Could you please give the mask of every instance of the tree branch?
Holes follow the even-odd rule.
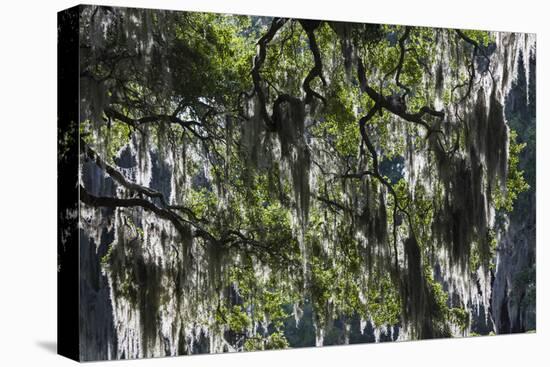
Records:
[[[322,72],[322,64],[320,50],[317,43],[314,31],[321,25],[321,21],[315,20],[299,20],[300,24],[308,36],[310,49],[314,58],[314,67],[310,70],[303,83],[303,88],[306,93],[305,104],[310,104],[313,100],[314,96],[319,99],[326,105],[326,99],[311,88],[310,84],[314,78],[319,77],[325,87],[327,84]]]
[[[179,210],[185,213],[197,221],[204,221],[203,219],[197,218],[191,209],[180,205],[170,205],[165,198],[163,194],[148,187],[137,184],[126,179],[124,175],[115,168],[100,158],[100,156],[87,144],[81,139],[80,144],[86,155],[98,166],[105,170],[115,181],[129,190],[153,198],[157,198],[161,203],[164,208],[172,210]]]
[[[170,115],[158,114],[146,116],[137,119],[131,118],[117,111],[111,107],[107,107],[109,108],[105,108],[104,112],[107,117],[116,119],[129,125],[134,128],[138,129],[142,125],[155,122],[163,122],[180,125],[183,128],[189,131],[194,135],[201,140],[205,140],[208,139],[208,136],[203,136],[198,133],[192,126],[202,126],[199,122],[192,120],[183,120],[178,117],[174,114]]]
[[[472,56],[470,64],[469,73],[468,89],[464,96],[460,100],[460,102],[464,101],[470,95],[472,90],[476,72],[475,67],[475,58],[477,54],[479,47],[478,43],[466,35],[460,30],[457,29],[456,32],[458,36],[466,42],[473,46]]]
[[[395,73],[395,81],[397,86],[405,90],[403,97],[406,97],[410,92],[410,88],[404,85],[400,81],[400,77],[402,70],[403,65],[406,51],[405,44],[410,34],[410,27],[406,26],[404,34],[400,38],[398,42],[400,53],[399,59],[397,65],[391,71],[386,74],[386,77],[391,74]]]
[[[371,99],[373,99],[378,106],[379,109],[383,108],[407,121],[417,124],[425,128],[428,132],[428,136],[435,132],[443,133],[441,130],[435,129],[422,119],[426,115],[430,115],[442,119],[445,115],[443,111],[437,111],[430,107],[426,106],[422,107],[417,113],[411,113],[407,112],[406,104],[403,101],[399,102],[394,100],[393,96],[384,96],[376,91],[368,84],[364,67],[362,60],[359,57],[358,62],[358,77],[361,90],[367,93]]]
[[[183,222],[188,222],[173,212],[159,207],[147,200],[142,198],[135,198],[123,199],[116,197],[95,196],[88,193],[84,187],[80,186],[80,200],[86,204],[95,207],[106,207],[114,209],[118,207],[140,207],[145,210],[153,212],[160,218],[170,221],[183,237],[188,232]]]
[[[284,18],[274,18],[268,31],[260,39],[257,44],[258,50],[253,62],[252,75],[255,93],[258,97],[260,104],[260,113],[264,121],[269,125],[273,125],[271,118],[267,111],[266,102],[266,97],[261,84],[262,80],[260,72],[267,54],[267,46],[286,22],[288,20]]]

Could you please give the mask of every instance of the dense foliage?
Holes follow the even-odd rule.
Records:
[[[401,26],[96,7],[83,7],[81,25],[81,158],[84,165],[80,196],[90,221],[84,228],[102,249],[100,265],[109,282],[118,341],[118,357],[262,349],[368,341],[366,329],[371,329],[377,340],[416,339],[469,334],[473,309],[482,305],[487,312],[491,295],[490,275],[495,266],[495,249],[501,233],[494,214],[513,210],[518,195],[529,189],[519,158],[526,145],[507,124],[503,108],[521,56],[530,58],[534,47],[528,35]]]

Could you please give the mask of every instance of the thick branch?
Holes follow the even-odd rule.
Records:
[[[405,90],[403,97],[407,96],[410,92],[410,88],[406,86],[400,82],[400,78],[404,62],[405,56],[406,51],[405,44],[410,34],[410,27],[405,27],[404,34],[400,38],[398,42],[400,53],[399,59],[397,64],[394,69],[385,75],[387,76],[395,73],[395,81],[397,86]]]
[[[373,171],[378,174],[378,158],[377,153],[374,146],[370,140],[367,134],[366,129],[366,125],[379,109],[379,105],[375,103],[375,105],[366,115],[361,118],[359,122],[360,132],[363,141],[366,145],[371,155],[373,162]]]
[[[147,211],[151,211],[161,218],[170,221],[182,236],[186,234],[187,230],[184,224],[185,220],[173,212],[159,207],[147,200],[142,198],[135,198],[123,199],[116,197],[111,197],[95,196],[87,192],[87,190],[80,186],[80,200],[86,204],[95,207],[106,207],[114,209],[118,207],[140,207]]]
[[[84,187],[80,186],[80,197],[82,202],[93,207],[106,207],[110,208],[125,207],[140,207],[145,210],[153,212],[160,218],[170,221],[182,236],[188,233],[186,225],[195,227],[195,237],[203,237],[214,243],[223,245],[234,246],[240,244],[252,246],[257,250],[265,251],[273,257],[279,257],[288,263],[290,260],[283,254],[278,254],[275,248],[262,243],[247,237],[239,231],[233,230],[226,230],[219,240],[195,222],[204,220],[198,219],[191,209],[183,206],[168,204],[162,193],[141,185],[128,181],[123,174],[110,165],[103,161],[95,151],[88,146],[85,142],[81,141],[81,145],[87,154],[97,165],[105,170],[115,181],[129,190],[151,198],[158,198],[163,207],[156,206],[153,202],[140,197],[124,199],[116,197],[105,197],[95,196],[87,192]],[[180,210],[189,215],[194,221],[190,221],[183,218],[172,210]]]
[[[196,217],[192,210],[186,207],[178,205],[170,205],[165,198],[163,194],[148,187],[137,184],[126,179],[124,175],[115,168],[103,160],[101,158],[91,147],[82,140],[80,142],[82,148],[88,157],[98,166],[105,170],[115,181],[129,190],[153,198],[158,198],[164,208],[174,210],[179,210],[186,213],[195,220],[200,221],[200,219]]]
[[[395,80],[397,85],[406,91],[404,95],[405,96],[410,93],[410,89],[406,86],[401,83],[400,81],[400,77],[404,61],[405,53],[406,51],[405,46],[405,42],[408,38],[410,33],[410,28],[406,27],[403,35],[400,39],[399,41],[400,53],[400,57],[397,69]]]
[[[422,107],[417,113],[411,113],[407,112],[406,104],[402,101],[396,101],[394,96],[384,96],[376,91],[368,84],[364,67],[361,59],[358,59],[358,77],[361,90],[369,95],[369,97],[375,101],[379,108],[383,108],[407,121],[417,124],[423,127],[428,131],[428,135],[434,132],[442,132],[431,127],[423,118],[426,115],[430,115],[434,117],[441,118],[445,116],[443,111],[437,111],[427,106]]]
[[[314,31],[321,25],[321,21],[315,20],[300,20],[300,24],[308,36],[310,49],[314,58],[314,67],[310,70],[303,83],[303,88],[306,94],[305,104],[310,104],[313,100],[314,96],[319,99],[326,105],[326,99],[317,92],[312,89],[310,85],[314,78],[319,77],[325,87],[327,84],[322,72],[322,64],[320,50],[317,43]]]
[[[263,119],[268,125],[272,125],[272,120],[268,113],[266,105],[266,97],[261,84],[262,80],[260,72],[266,57],[267,51],[267,46],[275,36],[279,30],[286,23],[287,19],[283,18],[274,18],[270,27],[266,34],[261,37],[257,44],[258,50],[254,60],[252,71],[252,77],[254,85],[254,90],[260,103],[260,113]]]
[[[113,118],[120,121],[125,123],[137,129],[141,126],[145,124],[157,122],[163,122],[180,125],[182,128],[186,129],[190,132],[197,137],[202,140],[208,139],[208,137],[203,136],[198,133],[192,126],[202,126],[199,122],[192,120],[183,120],[176,116],[176,114],[168,115],[159,114],[142,117],[137,119],[131,118],[110,107],[109,107],[104,110],[105,115],[110,118]]]

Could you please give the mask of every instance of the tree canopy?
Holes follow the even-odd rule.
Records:
[[[504,108],[509,90],[516,77],[520,58],[534,57],[534,41],[530,35],[450,29],[102,7],[81,8],[80,70],[81,100],[80,143],[83,166],[80,188],[85,231],[97,246],[107,242],[101,253],[101,268],[109,282],[118,343],[117,357],[283,348],[293,346],[349,343],[358,324],[362,335],[366,324],[391,339],[419,339],[469,334],[473,309],[488,310],[499,230],[497,214],[512,210],[517,196],[529,188],[517,159],[523,148],[505,119]],[[309,324],[316,338],[293,334]]]

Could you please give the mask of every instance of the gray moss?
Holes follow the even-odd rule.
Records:
[[[273,119],[281,147],[281,156],[286,161],[290,168],[291,178],[294,194],[297,214],[303,229],[307,226],[309,216],[310,194],[310,189],[309,178],[311,165],[310,152],[305,140],[304,130],[305,128],[305,108],[304,104],[301,100],[290,97],[287,102],[276,104],[273,115]]]
[[[115,238],[109,242],[111,250],[102,270],[109,282],[116,339],[117,356],[127,358],[227,350],[222,331],[211,329],[209,323],[214,317],[215,306],[224,300],[225,264],[235,260],[215,242],[194,237],[190,226],[179,232],[143,210],[117,209],[113,212],[96,211],[98,222],[83,229],[90,238],[97,231],[112,230]],[[343,163],[322,155],[319,148],[307,141],[306,121],[316,113],[306,109],[301,99],[281,95],[272,112],[273,127],[264,125],[256,99],[251,101],[245,119],[236,121],[224,116],[226,142],[238,135],[241,150],[237,153],[244,163],[243,177],[250,179],[258,172],[269,172],[269,183],[274,198],[294,209],[299,227],[295,234],[302,247],[302,259],[307,260],[306,245],[327,263],[346,239],[338,228],[345,227],[363,256],[357,280],[363,291],[368,291],[364,283],[380,269],[393,268],[389,235],[393,217],[388,218],[389,193],[377,179],[365,176],[353,184],[344,181],[342,196],[336,199],[345,205],[342,216],[333,216],[310,197],[320,189],[312,184],[315,173],[311,158],[326,160],[326,168],[339,173]],[[469,100],[458,111],[464,114],[464,121],[428,121],[451,137],[459,134],[461,147],[455,152],[446,151],[435,133],[428,137],[429,154],[418,158],[417,134],[402,121],[393,122],[396,133],[405,135],[411,192],[415,189],[413,183],[424,185],[434,205],[434,220],[429,234],[434,238],[434,248],[446,250],[452,266],[461,270],[450,275],[449,283],[474,281],[469,264],[473,247],[478,251],[483,264],[488,264],[491,252],[487,234],[491,225],[491,191],[497,184],[504,188],[507,172],[508,128],[504,115],[501,95],[506,88],[488,83],[490,94],[476,85]],[[119,167],[132,181],[158,189],[177,203],[185,202],[186,190],[199,175],[194,175],[194,166],[204,164],[199,186],[216,188],[224,196],[227,188],[212,182],[204,172],[208,172],[206,152],[182,138],[183,146],[171,146],[166,126],[161,125],[154,140],[153,131],[143,127],[143,133],[135,133],[125,149],[130,167]],[[426,256],[426,246],[403,224],[407,220],[402,212],[397,223],[398,268],[391,278],[399,289],[402,303],[402,327],[411,331],[412,338],[429,338],[450,335],[435,284],[426,270],[440,265],[434,253]],[[119,15],[125,32],[118,32],[131,49],[135,50],[144,69],[148,68],[148,59],[158,53],[162,64],[162,50],[151,50],[151,34],[162,28],[162,22],[154,22],[140,10],[129,10]],[[354,43],[359,36],[368,43],[376,38],[375,28],[344,23],[331,23],[332,28],[340,38],[347,78],[351,81],[358,54]],[[102,111],[109,102],[103,84],[85,78],[84,87],[83,115],[102,127]],[[97,173],[84,170],[82,179],[94,194],[130,196],[134,194],[109,182]],[[333,304],[328,304],[313,312],[317,344],[322,345],[332,326],[329,321],[338,316]],[[306,243],[305,237],[312,212],[323,212],[325,221],[320,230],[328,244]],[[454,52],[442,53],[435,71],[435,90],[439,99],[450,81],[443,72]],[[516,310],[507,297],[511,279],[498,278],[496,305],[516,315]],[[102,24],[94,22],[90,36],[93,48],[101,49],[108,40]],[[501,84],[507,84],[514,74],[513,66],[505,62]],[[288,182],[294,199],[286,199],[284,187]],[[228,143],[225,153],[228,166],[233,152]],[[302,295],[307,298],[312,290],[304,286]],[[162,70],[149,70],[163,79]],[[458,64],[463,64],[461,53],[456,52]],[[455,304],[463,301],[466,295],[458,295]],[[344,334],[341,340],[348,341],[350,335]],[[305,284],[308,276],[306,267],[304,271]],[[359,167],[367,166],[362,159]]]

